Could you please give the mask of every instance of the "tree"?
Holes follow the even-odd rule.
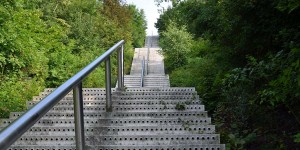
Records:
[[[160,16],[156,25],[159,31],[161,40],[165,43],[173,43],[162,48],[175,49],[179,45],[173,44],[174,38],[167,38],[163,35],[169,30],[168,25],[173,22],[180,28],[185,26],[188,33],[192,35],[194,41],[187,54],[186,61],[177,67],[169,68],[171,86],[195,86],[208,110],[213,114],[213,118],[217,123],[218,129],[230,149],[293,149],[299,146],[299,118],[300,106],[299,102],[300,74],[299,64],[300,30],[299,26],[300,4],[298,0],[267,0],[263,1],[241,0],[208,1],[194,0],[186,0],[173,7]],[[165,61],[166,66],[173,66],[173,61]],[[171,52],[165,54],[167,60]]]
[[[0,2],[0,109],[0,117],[8,117],[10,111],[22,111],[26,109],[26,101],[31,99],[33,95],[37,95],[42,90],[46,87],[57,87],[109,48],[114,44],[122,39],[126,40],[125,51],[125,73],[129,72],[133,54],[132,45],[133,38],[136,44],[142,44],[140,40],[143,38],[145,23],[142,12],[135,9],[130,9],[124,2],[113,0],[106,1],[58,0],[41,1],[39,0],[4,0]],[[99,67],[84,81],[84,87],[100,87],[104,85],[104,69]],[[111,57],[112,64],[113,82],[116,80],[117,68],[117,61],[116,57]]]
[[[166,65],[167,70],[171,71],[186,64],[187,62],[187,55],[190,51],[190,49],[192,45],[193,40],[192,39],[192,35],[187,32],[185,28],[186,27],[178,28],[177,27],[176,23],[172,23],[168,26],[166,31],[162,32],[162,37],[164,37],[160,39],[160,46],[162,47],[162,51],[161,51],[164,56],[164,61],[170,65]]]
[[[143,10],[138,10],[135,5],[129,5],[128,7],[133,17],[132,23],[131,21],[132,26],[131,30],[133,39],[133,45],[135,48],[142,47],[144,46],[145,36],[146,38],[146,33],[145,31],[147,27],[147,24],[145,20],[145,15]]]

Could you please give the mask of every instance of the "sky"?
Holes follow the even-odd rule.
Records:
[[[138,9],[142,9],[144,10],[147,22],[147,29],[146,31],[147,35],[158,35],[157,29],[156,29],[154,24],[157,22],[157,18],[159,18],[158,8],[155,4],[154,0],[126,0],[127,2],[127,4],[132,4],[136,5]]]

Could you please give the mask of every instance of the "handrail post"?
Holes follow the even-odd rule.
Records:
[[[141,63],[142,67],[141,72],[140,87],[142,87],[144,86],[144,76],[145,62],[145,57],[143,57],[142,64]]]
[[[84,126],[84,120],[83,107],[83,103],[82,86],[82,82],[81,82],[73,89],[73,93],[74,109],[75,128],[75,130],[76,146],[76,150],[84,150],[85,148],[85,143]]]
[[[146,62],[145,71],[145,75],[148,75],[148,69],[149,57],[149,53],[150,49],[148,46],[146,57],[146,59],[145,64]]]
[[[123,90],[124,86],[124,57],[123,52],[124,54],[124,49],[123,44],[118,52],[118,89],[119,91]]]
[[[125,76],[124,69],[124,63],[125,65],[124,58],[124,43],[121,47],[121,50],[122,54],[121,52],[122,64],[122,88],[124,88],[124,74]]]
[[[148,68],[149,60],[150,46],[150,38],[153,38],[149,36],[148,37],[148,42],[147,40],[148,44],[146,56],[146,66],[145,75],[148,75]]]
[[[111,71],[110,60],[110,56],[108,56],[105,61],[105,73],[106,89],[106,110],[107,112],[111,112],[112,110],[112,105],[111,90]]]

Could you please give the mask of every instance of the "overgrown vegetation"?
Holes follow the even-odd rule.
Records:
[[[133,46],[139,47],[144,43],[146,24],[143,11],[138,9],[134,6],[125,4],[124,2],[117,0],[99,0],[95,1],[83,0],[50,0],[46,1],[38,0],[1,0],[0,3],[0,103],[0,117],[8,117],[10,111],[23,111],[25,108],[26,101],[31,99],[33,95],[36,95],[46,87],[57,87],[85,66],[103,53],[110,47],[117,42],[123,39],[126,41],[125,49],[125,69],[129,71],[133,54]],[[104,83],[104,68],[100,67],[84,81],[84,87],[103,87]],[[117,72],[116,67],[116,56],[112,56],[112,70],[114,78]]]
[[[183,103],[177,103],[175,107],[176,110],[185,110],[186,109],[186,105]]]
[[[171,86],[195,86],[206,107],[210,111],[221,135],[222,143],[226,143],[228,149],[296,149],[300,147],[299,141],[300,121],[300,20],[296,18],[300,17],[300,2],[296,0],[266,0],[262,1],[244,0],[214,0],[210,1],[204,0],[187,0],[181,1],[175,0],[173,7],[160,16],[156,25],[160,34],[160,45],[165,58],[166,69],[170,76]],[[173,61],[168,61],[169,57]]]

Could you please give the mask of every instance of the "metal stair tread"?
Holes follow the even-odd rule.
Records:
[[[211,118],[207,117],[201,117],[203,118],[197,117],[192,116],[185,118],[150,118],[152,119],[146,118],[148,119],[142,118],[119,118],[115,117],[113,118],[93,119],[86,118],[84,119],[85,125],[93,124],[97,123],[98,124],[118,125],[127,126],[132,126],[130,125],[136,126],[136,123],[140,124],[155,124],[153,125],[168,124],[172,125],[175,124],[181,124],[184,122],[191,124],[211,125]],[[67,126],[75,123],[73,118],[67,118],[63,119],[57,118],[55,121],[53,120],[41,118],[34,126],[44,126],[50,124],[51,127],[62,126]],[[0,126],[5,126],[15,120],[13,119],[5,119],[1,120]]]
[[[90,126],[85,128],[85,131],[87,136],[91,136],[96,133],[104,136],[111,135],[119,135],[117,136],[124,135],[140,136],[143,135],[167,135],[182,134],[180,135],[187,134],[215,134],[215,126],[213,125],[189,125],[191,126],[174,125],[170,126],[166,125],[162,125],[160,126],[106,126]],[[34,126],[26,132],[23,136],[23,137],[27,137],[39,135],[56,136],[73,136],[75,135],[74,130],[75,126],[67,127],[53,127],[49,126],[41,127],[36,127]]]
[[[185,148],[185,149],[192,150],[225,150],[225,144],[195,144],[181,145],[178,144],[174,145],[138,145],[140,146],[134,145],[107,145],[103,146],[99,145],[88,145],[86,146],[87,150],[181,150]],[[29,150],[75,150],[76,145],[45,145],[41,146],[37,145],[33,145],[27,148],[32,148]],[[13,148],[11,148],[7,150],[23,150],[26,148],[22,148],[25,146],[17,145],[12,149]]]
[[[127,100],[146,100],[144,99],[153,100],[158,99],[158,98],[162,100],[177,99],[190,99],[194,100],[195,99],[199,99],[199,97],[198,96],[188,95],[125,95],[121,96],[114,96],[120,98],[120,100],[126,99]],[[83,99],[85,101],[95,99],[99,100],[103,100],[107,99],[103,96],[100,96],[97,95],[93,96],[84,96]],[[71,96],[69,97],[65,97],[60,101],[71,101],[73,100]],[[44,98],[34,98],[33,101],[39,101],[43,99]],[[115,101],[119,99],[114,99],[111,101]]]
[[[126,89],[126,92],[137,91],[142,91],[140,90],[146,91],[150,91],[148,92],[155,91],[167,91],[165,90],[171,91],[169,90],[174,91],[179,91],[177,90],[184,91],[195,91],[195,88],[191,87],[171,87],[165,88],[167,87],[151,88],[147,88],[143,87],[143,89],[139,88],[132,88]],[[105,92],[105,88],[83,88],[83,92]],[[54,88],[48,88],[46,89],[42,92],[40,93],[50,93],[54,91],[56,89]],[[115,92],[116,90],[116,88],[112,88],[112,91]],[[68,94],[72,94],[72,90],[71,92]]]
[[[145,104],[152,105],[175,105],[179,103],[183,103],[189,105],[202,105],[200,101],[199,100],[195,100],[193,101],[187,100],[183,102],[182,100],[164,100],[162,101],[158,99],[156,100],[137,100],[119,101],[114,101],[111,103],[115,106],[120,105],[124,105],[128,106],[133,105],[147,105]],[[105,105],[105,101],[94,100],[90,100],[88,101],[84,101],[84,107],[93,106]],[[64,106],[71,107],[72,107],[73,103],[73,101],[62,101],[56,104],[58,105],[54,107]],[[30,107],[38,103],[38,101],[31,101],[27,102],[27,105]],[[190,104],[187,104],[188,103]]]
[[[122,94],[131,94],[133,95],[143,93],[158,93],[156,92],[163,94],[170,95],[174,93],[181,93],[183,94],[188,93],[192,93],[196,94],[196,92],[194,91],[182,91],[174,90],[169,91],[165,90],[161,91],[157,90],[153,90],[151,91],[130,91],[122,92]],[[94,94],[101,95],[105,96],[106,95],[105,91],[103,92],[83,92],[83,96],[90,95]],[[33,96],[36,97],[43,97],[48,95],[50,93],[47,93],[41,92],[39,96]],[[72,92],[71,94],[66,95],[68,98],[68,96],[72,96]],[[166,83],[162,83],[160,84],[164,84]],[[149,84],[151,84],[150,82]],[[155,82],[154,84],[156,84]]]
[[[122,108],[127,109],[125,108],[131,109],[129,108],[134,109],[139,108],[137,109],[144,108],[158,108],[158,109],[162,107],[168,109],[175,109],[176,104],[180,103],[180,102],[172,104],[163,103],[159,104],[155,104],[149,103],[150,104],[146,105],[147,102],[145,102],[141,104],[137,104],[138,102],[131,103],[129,102],[125,103],[122,105],[118,104],[122,102],[117,102],[119,103],[117,104],[113,104],[113,108]],[[89,103],[91,104],[85,104],[83,109],[87,109],[86,110],[90,109],[94,109],[105,108],[105,105],[101,104],[95,104]],[[198,104],[185,104],[184,102],[186,109],[184,110],[191,109],[204,109],[204,105]],[[60,109],[73,110],[73,106],[69,105],[58,105],[54,107],[50,110],[56,110]],[[190,103],[192,103],[191,101]]]
[[[101,143],[101,145],[105,146],[106,145],[120,145],[118,146],[127,145],[157,145],[180,144],[218,144],[220,141],[220,136],[216,134],[209,134],[193,135],[195,134],[182,135],[174,137],[174,135],[170,134],[172,135],[140,135],[134,136],[136,135],[128,135],[112,136],[108,135],[104,136],[86,136],[85,140],[87,145],[88,144],[93,145]],[[49,137],[45,135],[46,136],[40,136],[22,137],[17,141],[16,141],[15,145],[27,145],[27,143],[31,143],[32,145],[43,144],[57,144],[61,143],[64,145],[71,145],[75,144],[74,137],[74,136],[67,137],[53,136],[49,136]]]
[[[196,110],[186,110],[182,111],[180,110],[174,111],[174,110],[172,111],[168,111],[164,112],[160,111],[148,112],[143,111],[129,112],[120,111],[116,112],[102,112],[101,114],[97,114],[88,112],[85,113],[85,116],[90,116],[94,114],[96,114],[93,116],[113,116],[117,115],[130,116],[154,116],[155,113],[156,115],[157,116],[171,116],[176,114],[178,116],[182,116],[185,114],[189,113],[193,113],[194,115],[192,116],[197,116],[194,114],[199,113],[207,113],[207,111],[203,110],[202,111]],[[54,112],[48,111],[50,112],[46,113],[46,116],[59,114],[60,115],[74,116],[73,115],[73,111],[67,112]],[[11,115],[15,116],[19,116],[25,112],[12,112]],[[187,116],[191,116],[191,114],[189,115],[184,115]]]

